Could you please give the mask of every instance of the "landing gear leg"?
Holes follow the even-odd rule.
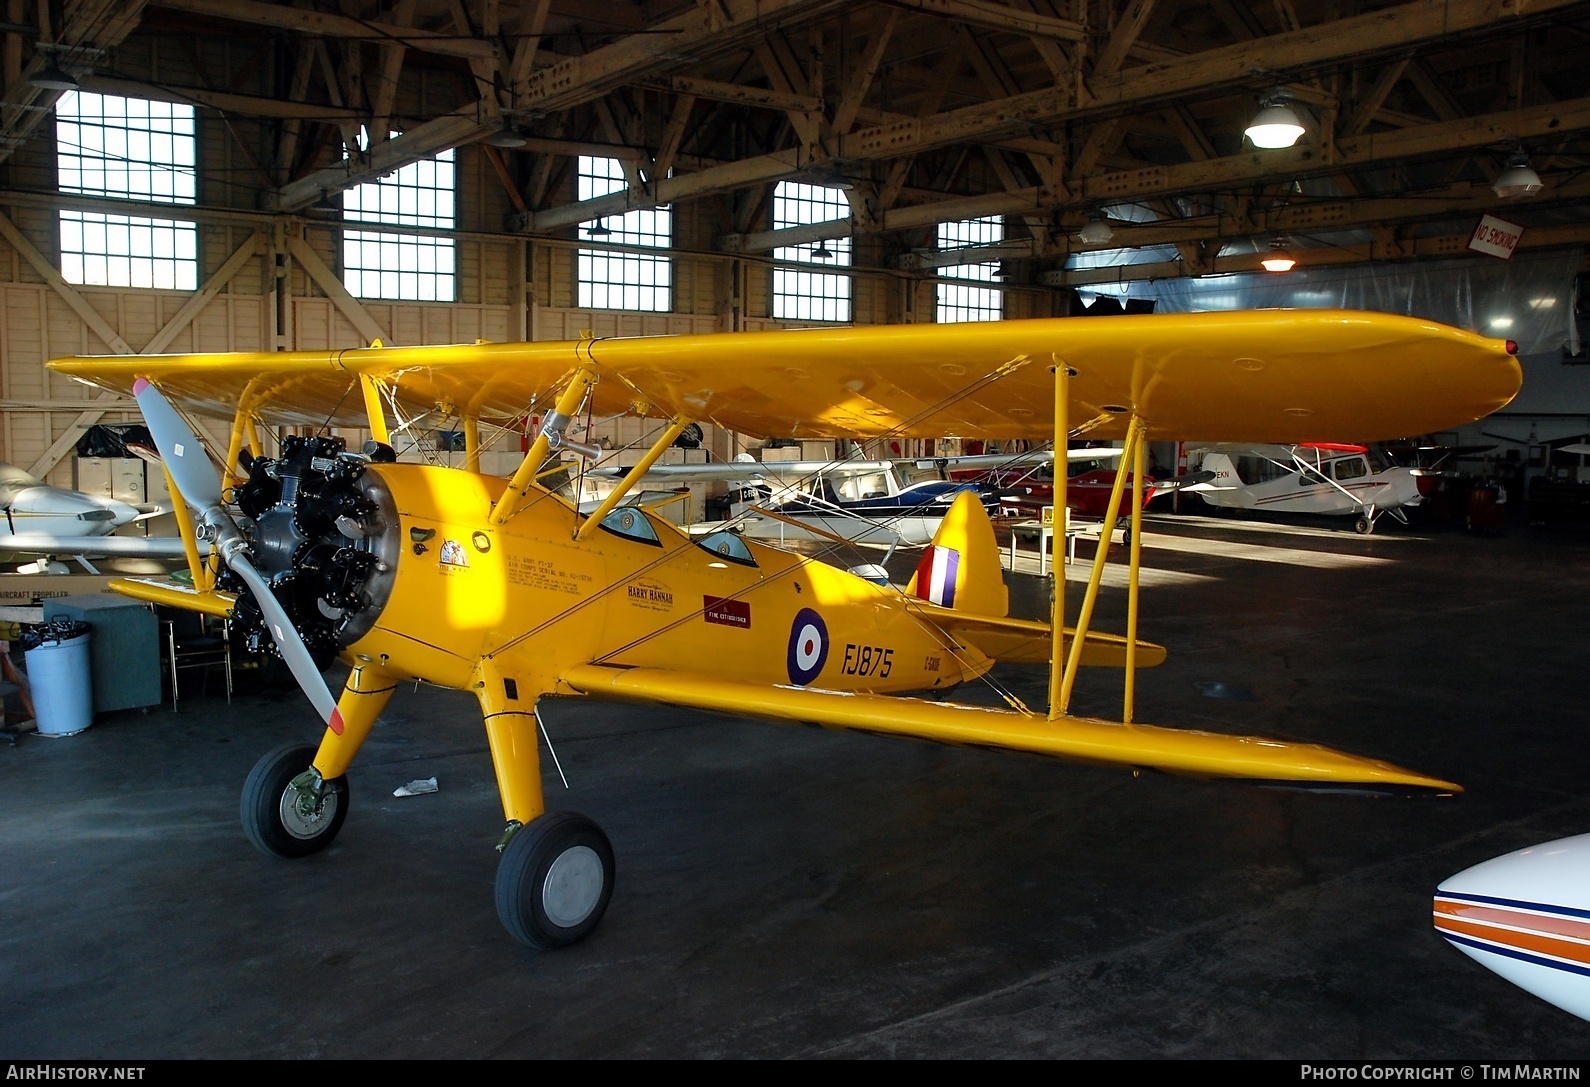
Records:
[[[256,764],[245,783],[239,807],[245,834],[261,852],[285,858],[303,857],[324,849],[335,838],[347,814],[350,796],[345,771],[396,687],[392,677],[367,669],[354,669],[338,704],[345,727],[339,736],[328,729],[320,745],[288,744],[269,753]]]
[[[533,692],[521,701],[517,682],[501,674],[492,659],[483,660],[475,680],[507,824],[495,887],[495,901],[500,920],[511,935],[530,947],[547,950],[569,946],[586,937],[599,924],[612,894],[615,869],[612,847],[604,833],[592,820],[572,812],[544,812]]]

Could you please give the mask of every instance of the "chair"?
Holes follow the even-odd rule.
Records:
[[[233,694],[232,660],[229,621],[198,613],[188,613],[180,618],[163,621],[174,712],[179,710],[179,671],[200,668],[205,670],[207,685],[209,670],[218,666],[223,669],[228,704]]]

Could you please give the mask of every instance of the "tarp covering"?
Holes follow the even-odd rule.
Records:
[[[1338,308],[1374,311],[1429,319],[1485,335],[1516,340],[1523,355],[1555,354],[1564,346],[1575,352],[1579,346],[1573,326],[1573,290],[1582,253],[1579,249],[1517,253],[1509,262],[1487,257],[1393,264],[1301,267],[1287,273],[1251,273],[1126,283],[1128,297],[1155,298],[1157,313],[1280,308]],[[1119,294],[1119,288],[1100,286],[1101,293]],[[1297,253],[1306,261],[1307,248]]]

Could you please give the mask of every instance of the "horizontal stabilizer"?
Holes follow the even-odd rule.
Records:
[[[1051,626],[1046,623],[1020,619],[982,616],[923,606],[918,609],[918,613],[957,640],[971,645],[987,656],[1001,662],[1048,664],[1052,645]],[[1103,667],[1124,667],[1127,641],[1122,636],[1089,630],[1083,649],[1081,665]],[[1167,655],[1165,648],[1157,644],[1140,640],[1137,644],[1136,663],[1137,667],[1152,667],[1163,663]],[[1069,626],[1066,631],[1067,648],[1076,634]]]
[[[726,681],[712,676],[655,669],[580,665],[565,673],[561,682],[574,692],[623,700],[663,704],[915,738],[952,744],[1024,751],[1093,764],[1148,768],[1188,776],[1244,779],[1266,785],[1356,792],[1450,794],[1462,791],[1458,785],[1318,745],[1071,717],[1050,721],[1036,714],[900,697]]]

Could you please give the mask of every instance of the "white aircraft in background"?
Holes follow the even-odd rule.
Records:
[[[0,462],[0,552],[0,556],[72,556],[93,573],[88,557],[140,557],[179,558],[183,556],[181,539],[111,535],[118,528],[169,512],[167,507],[149,504],[138,505],[45,484],[20,468]],[[47,565],[40,563],[31,572],[43,572]]]
[[[730,484],[730,514],[745,535],[784,540],[801,538],[805,527],[813,537],[886,545],[925,546],[934,538],[944,514],[962,490],[977,492],[990,516],[999,514],[1001,493],[997,473],[1025,467],[1034,470],[1054,461],[1051,450],[1020,453],[867,461],[757,461],[745,453],[729,463],[653,466],[640,481],[644,488],[665,484],[723,482]],[[585,472],[587,481],[616,482],[625,473],[623,468],[607,467]],[[1095,460],[1119,454],[1119,450],[1071,450],[1071,460]],[[961,472],[986,469],[989,480],[947,478],[949,471]],[[909,470],[937,473],[933,478],[910,479]],[[635,501],[649,504],[657,497],[650,492]],[[581,494],[582,508],[591,497]]]
[[[1418,479],[1426,470],[1405,467],[1372,465],[1366,446],[1325,443],[1311,443],[1293,446],[1263,445],[1219,445],[1189,452],[1202,454],[1201,469],[1215,473],[1212,480],[1184,488],[1214,506],[1222,508],[1355,517],[1354,530],[1360,534],[1371,533],[1380,516],[1387,513],[1407,525],[1404,509],[1423,502]]]
[[[1590,833],[1528,847],[1484,862],[1448,878],[1438,887],[1434,900],[1434,925],[1440,935],[1477,962],[1529,992],[1581,1018],[1590,1021]]]

